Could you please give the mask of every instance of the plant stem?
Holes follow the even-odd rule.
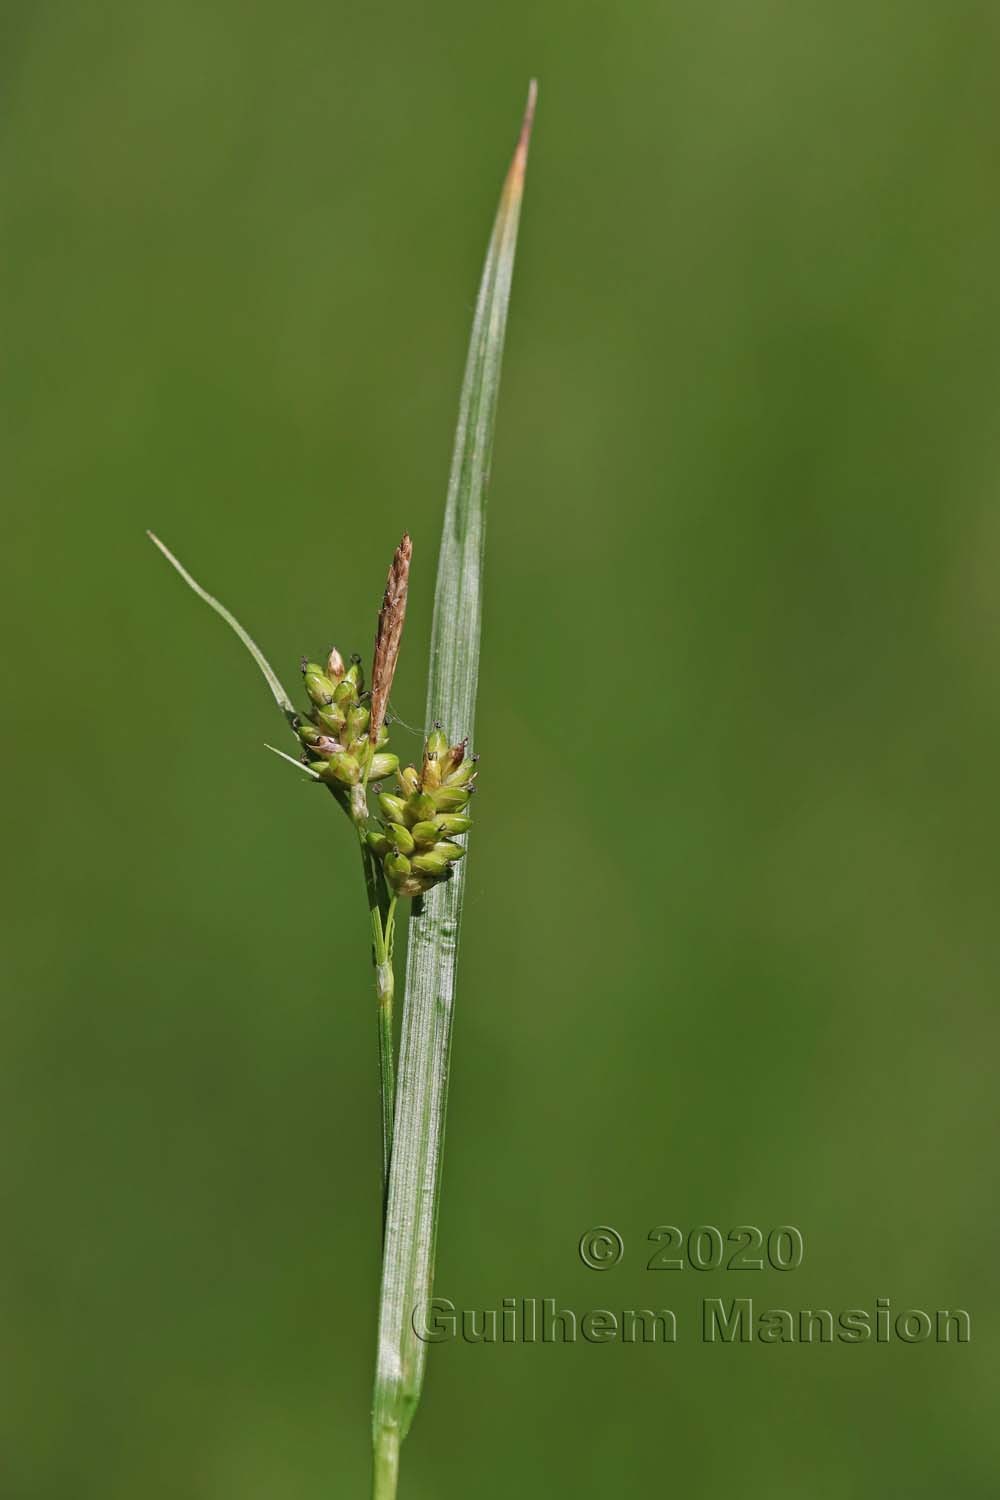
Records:
[[[384,1222],[392,1147],[396,1089],[393,1032],[394,975],[392,959],[396,898],[383,897],[373,860],[364,840],[363,831],[359,828],[360,847],[372,932],[378,1028],[379,1074],[382,1138],[382,1213]],[[386,912],[383,925],[383,904]]]
[[[383,1428],[379,1432],[375,1447],[374,1460],[373,1500],[395,1500],[397,1490],[399,1463],[399,1449],[400,1443],[398,1431],[392,1428]]]
[[[380,1089],[381,1095],[383,1150],[383,1223],[386,1207],[393,1138],[396,1090],[393,1026],[394,980],[393,951],[394,925],[396,899],[393,895],[386,911],[383,945],[384,958],[376,964],[376,993],[378,1005]]]

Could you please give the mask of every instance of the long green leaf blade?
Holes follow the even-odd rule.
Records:
[[[151,531],[146,531],[149,538],[193,591],[205,602],[227,623],[250,653],[264,676],[277,703],[292,726],[297,717],[295,708],[288,695],[263,653],[232,613],[198,583],[160,539]]]
[[[398,1448],[419,1401],[427,1346],[414,1329],[431,1297],[458,943],[466,864],[463,860],[450,881],[433,889],[410,921],[395,1133],[388,1204],[373,1419],[376,1457],[375,1495],[381,1500],[394,1494]],[[427,703],[427,723],[440,721],[453,741],[473,731],[479,656],[486,499],[504,340],[527,155],[537,90],[532,82],[519,141],[503,189],[481,281],[462,390],[437,577]]]

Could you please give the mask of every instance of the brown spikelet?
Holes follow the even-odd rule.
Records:
[[[395,552],[389,569],[383,601],[378,620],[371,681],[371,701],[369,739],[374,745],[383,722],[398,658],[407,602],[409,568],[412,554],[412,543],[408,534],[404,534]]]

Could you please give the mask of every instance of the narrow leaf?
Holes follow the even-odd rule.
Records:
[[[377,1497],[393,1494],[397,1450],[418,1405],[427,1345],[415,1332],[431,1297],[459,930],[467,861],[461,862],[451,880],[430,891],[410,921],[398,1093],[385,1242],[374,1409]],[[426,715],[428,724],[440,720],[452,741],[473,733],[479,657],[486,499],[505,331],[526,162],[536,95],[532,82],[519,141],[503,189],[482,276],[462,390],[437,577]]]
[[[146,531],[149,538],[194,592],[205,602],[228,624],[251,654],[268,683],[275,700],[293,727],[297,716],[296,710],[284,688],[263,653],[230,611],[211,595],[194,579],[160,539],[151,531]]]

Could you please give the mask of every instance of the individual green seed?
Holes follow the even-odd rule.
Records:
[[[384,861],[384,869],[387,877],[394,883],[402,880],[410,874],[411,868],[411,862],[406,856],[394,850],[390,850],[386,855]]]
[[[372,756],[369,774],[372,780],[378,781],[396,772],[399,764],[398,756],[388,752],[380,752]]]
[[[333,693],[333,699],[345,712],[357,702],[357,690],[356,683],[348,674],[336,687]]]
[[[358,705],[351,708],[347,714],[346,729],[349,740],[359,739],[366,734],[369,722],[369,708]]]
[[[446,774],[443,781],[448,785],[455,785],[467,782],[470,778],[476,774],[476,762],[470,758],[466,758],[459,763],[457,767]]]
[[[309,746],[315,745],[318,741],[324,737],[321,729],[307,720],[302,720],[298,726],[296,731],[303,744]]]
[[[435,850],[430,850],[416,855],[411,862],[413,870],[418,873],[440,877],[449,870],[449,861],[446,857]]]
[[[436,810],[444,813],[457,812],[469,802],[469,792],[465,787],[445,786],[435,790],[431,795]]]
[[[411,826],[419,822],[431,820],[435,813],[435,806],[431,797],[425,793],[419,793],[407,799],[406,810],[406,821]]]
[[[303,661],[303,683],[306,691],[313,703],[320,707],[328,704],[333,701],[335,690],[335,685],[326,675],[320,666],[315,663]]]
[[[390,844],[401,854],[410,855],[414,849],[415,842],[410,830],[400,823],[391,822],[386,825],[385,834]]]
[[[384,858],[391,848],[389,842],[384,833],[372,830],[366,834],[366,841],[369,848],[380,858]]]
[[[440,836],[440,830],[436,821],[421,821],[414,824],[411,829],[414,842],[418,848],[423,849],[429,848],[435,844]]]
[[[398,782],[403,795],[408,797],[417,793],[419,786],[419,774],[415,766],[409,765],[398,771]]]
[[[342,752],[333,756],[329,762],[331,773],[335,779],[345,785],[354,785],[360,780],[361,769],[358,760],[353,754]]]
[[[427,737],[425,751],[425,758],[440,758],[448,752],[450,747],[446,736],[441,728],[436,726]]]
[[[466,853],[466,849],[462,846],[450,841],[443,841],[435,844],[433,852],[440,854],[449,862],[455,862],[464,857]]]
[[[405,803],[403,798],[389,793],[381,793],[377,799],[379,808],[383,815],[388,821],[403,823],[405,816]]]
[[[315,710],[315,718],[320,727],[337,739],[345,731],[346,717],[342,709],[336,703],[320,707]]]
[[[421,786],[425,792],[431,792],[441,786],[442,776],[441,763],[435,758],[425,756],[421,769]]]
[[[435,823],[443,833],[451,835],[460,835],[469,831],[472,826],[472,819],[461,814],[445,814],[437,816]]]

